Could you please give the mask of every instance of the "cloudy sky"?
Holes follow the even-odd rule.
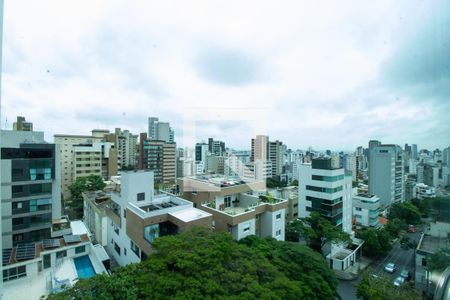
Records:
[[[250,148],[250,139],[256,134],[268,134],[271,140],[279,139],[292,148],[339,149],[350,150],[359,145],[367,145],[368,139],[379,139],[387,143],[417,143],[420,148],[450,147],[450,2],[413,0],[374,1],[131,1],[89,0],[85,1],[7,0],[4,9],[3,67],[1,128],[11,128],[16,115],[22,115],[34,123],[35,129],[45,131],[47,140],[52,141],[54,133],[87,134],[94,128],[126,128],[135,133],[147,131],[147,116],[157,116],[173,125],[179,145],[183,143],[183,133],[195,134],[198,141],[211,136],[225,141],[227,145],[240,149]]]

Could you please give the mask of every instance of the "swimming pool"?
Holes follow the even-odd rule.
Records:
[[[78,278],[83,278],[83,279],[92,277],[92,276],[96,275],[96,273],[90,260],[88,255],[83,255],[85,256],[78,257],[73,259],[74,261],[78,276]]]

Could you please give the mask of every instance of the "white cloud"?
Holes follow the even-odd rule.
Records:
[[[4,68],[2,104],[2,126],[7,116],[10,124],[16,115],[24,115],[39,129],[46,131],[48,140],[55,133],[87,134],[93,127],[125,127],[136,133],[147,130],[146,117],[152,115],[171,122],[180,135],[183,127],[183,114],[192,107],[213,108],[262,109],[269,112],[265,122],[272,138],[281,140],[293,147],[341,148],[350,149],[374,137],[394,139],[393,142],[415,142],[442,148],[441,139],[425,139],[423,132],[414,132],[418,125],[433,131],[430,121],[441,113],[406,95],[396,95],[396,91],[382,83],[384,64],[402,44],[402,39],[411,35],[425,18],[430,16],[433,5],[407,1],[379,1],[371,3],[356,1],[323,1],[315,2],[285,1],[281,3],[254,1],[36,1],[25,1],[10,1],[5,5],[4,36]],[[225,135],[227,144],[240,148],[248,148],[253,132],[244,125],[230,127]],[[203,127],[199,139],[206,139],[208,134],[217,135],[223,125],[212,125]],[[402,102],[387,104],[389,99],[402,96]]]

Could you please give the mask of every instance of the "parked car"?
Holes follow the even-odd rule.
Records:
[[[400,276],[398,277],[394,280],[393,284],[398,287],[402,285],[405,281],[405,278]]]
[[[406,280],[409,280],[411,276],[410,272],[407,270],[402,270],[400,274],[400,276]]]
[[[396,271],[396,267],[394,263],[388,263],[385,267],[384,269],[386,272],[393,273]]]
[[[417,232],[416,231],[416,227],[413,225],[409,225],[408,228],[408,232],[413,233]]]

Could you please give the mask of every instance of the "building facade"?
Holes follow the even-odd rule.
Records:
[[[1,131],[1,173],[2,239],[3,248],[11,248],[19,243],[32,242],[51,237],[52,219],[61,219],[61,201],[59,152],[56,145],[44,142],[44,132],[14,131]]]
[[[325,218],[336,226],[341,226],[344,231],[350,233],[352,225],[352,180],[351,176],[345,176],[345,171],[337,165],[333,165],[331,158],[327,157],[321,158],[313,158],[311,164],[303,164],[299,166],[299,210],[298,214],[300,218],[308,217],[312,211],[318,212]]]
[[[222,176],[212,176],[193,177],[178,179],[178,186],[183,199],[193,202],[194,206],[213,215],[213,228],[217,231],[225,231],[230,233],[236,241],[250,235],[256,235],[262,237],[272,237],[278,240],[285,240],[285,217],[288,200],[276,198],[264,192],[265,188],[265,181],[247,183],[239,181],[228,180]]]
[[[404,166],[403,151],[399,145],[381,145],[375,147],[370,151],[369,174],[369,193],[377,195],[380,199],[380,203],[385,207],[389,207],[392,203],[404,201]]]
[[[355,225],[360,226],[369,227],[378,227],[379,225],[378,221],[380,206],[380,200],[376,195],[364,194],[360,193],[352,196],[352,200],[353,208],[353,214]]]

